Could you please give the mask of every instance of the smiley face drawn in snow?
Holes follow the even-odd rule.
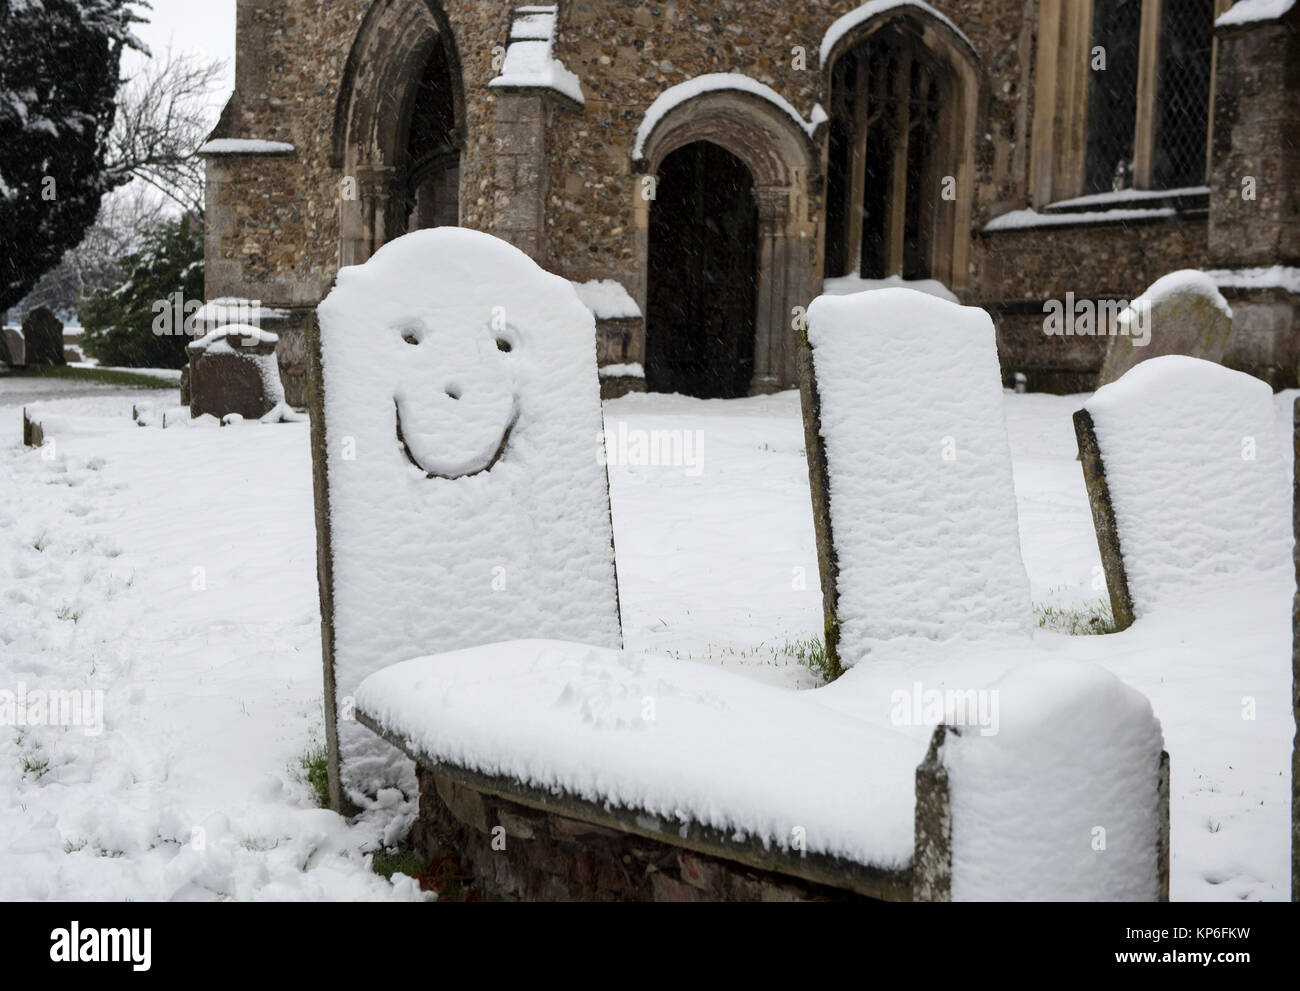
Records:
[[[519,415],[516,369],[521,336],[516,330],[494,331],[486,324],[470,324],[463,329],[431,328],[430,322],[418,318],[404,321],[396,328],[397,348],[409,349],[398,356],[399,377],[394,400],[397,439],[407,459],[430,478],[451,480],[475,476],[491,470],[504,456]]]

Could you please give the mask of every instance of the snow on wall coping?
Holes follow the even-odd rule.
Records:
[[[640,809],[674,824],[685,818],[729,834],[739,832],[788,850],[796,823],[805,827],[808,850],[889,868],[905,867],[912,860],[914,840],[915,770],[924,755],[924,740],[884,725],[873,725],[822,703],[817,692],[792,692],[707,665],[555,641],[526,640],[421,658],[384,669],[366,678],[355,692],[358,708],[416,750],[432,758],[547,790],[558,789],[590,801]],[[644,717],[645,698],[656,699],[654,719]]]
[[[1136,317],[1135,307],[1143,305],[1153,307],[1176,295],[1195,295],[1205,297],[1231,321],[1234,313],[1227,301],[1219,291],[1217,284],[1207,273],[1193,269],[1186,269],[1167,274],[1153,283],[1118,316],[1117,321],[1121,327],[1129,325]]]
[[[849,295],[860,292],[889,288],[903,288],[912,289],[957,304],[960,300],[940,281],[931,279],[919,280],[904,280],[901,276],[895,275],[882,279],[865,279],[858,276],[851,275],[841,277],[827,278],[823,284],[823,293],[827,295]]]
[[[271,344],[278,343],[280,337],[275,333],[250,325],[237,323],[224,325],[210,331],[187,346],[192,349],[209,349],[220,343],[224,343],[227,337],[236,337],[252,342]]]
[[[490,235],[458,228],[414,231],[385,245],[363,265],[342,268],[334,289],[318,309],[333,561],[336,698],[342,705],[364,678],[379,668],[425,654],[529,636],[576,640],[612,648],[621,644],[606,471],[589,443],[603,428],[592,316],[567,280],[545,272],[522,251]],[[402,778],[393,750],[347,719],[339,719],[345,784],[368,793]],[[343,438],[354,439],[350,460]]]
[[[628,378],[645,379],[645,368],[639,363],[623,363],[601,366],[599,373],[601,378]]]
[[[1216,20],[1216,27],[1233,26],[1279,19],[1291,10],[1295,5],[1296,0],[1237,0],[1239,1]]]
[[[904,636],[939,640],[1016,635],[1028,630],[1030,611],[1029,585],[1020,553],[1018,521],[994,324],[987,313],[907,289],[891,288],[849,296],[820,296],[808,309],[808,331],[821,407],[821,428],[829,475],[831,521],[839,568],[840,652],[846,666],[861,660],[876,642]]]
[[[295,153],[294,144],[258,139],[242,139],[227,138],[210,140],[195,152],[200,155],[282,155]]]
[[[708,92],[731,91],[750,93],[774,105],[789,117],[811,138],[819,126],[828,119],[824,110],[820,105],[815,106],[810,120],[806,120],[786,99],[769,86],[741,73],[712,73],[702,75],[672,86],[659,95],[647,110],[638,131],[631,154],[634,160],[643,159],[646,144],[654,130],[668,113],[690,100]]]
[[[640,308],[624,286],[616,280],[610,279],[592,280],[583,283],[572,283],[580,299],[598,320],[636,319],[642,316]]]
[[[211,325],[217,325],[229,322],[254,324],[263,319],[272,320],[287,319],[290,315],[288,310],[264,306],[260,301],[234,297],[219,297],[207,302],[194,315],[195,322]]]
[[[1043,214],[1031,209],[1012,211],[992,220],[982,229],[986,232],[993,232],[1059,226],[1082,225],[1171,218],[1177,215],[1175,208],[1142,209],[1136,208],[1088,212],[1051,214]]]
[[[987,690],[998,700],[998,732],[986,736],[970,730],[946,738],[941,757],[948,771],[952,819],[952,896],[954,901],[1156,901],[1160,893],[1156,854],[1160,828],[1159,769],[1163,735],[1147,698],[1098,665],[1046,659],[1014,668]],[[1106,852],[1099,855],[1092,843],[1097,825],[1105,826]]]
[[[1049,209],[1057,209],[1131,202],[1145,200],[1209,195],[1211,191],[1208,186],[1196,186],[1162,190],[1137,190],[1133,189],[1113,191],[1091,194],[1055,202],[1049,205]]]
[[[949,27],[972,52],[976,52],[975,47],[968,37],[945,15],[921,0],[871,0],[833,22],[823,38],[820,47],[820,64],[825,67],[836,46],[846,35],[865,22],[882,14],[900,8],[912,8],[922,12]]]
[[[1235,289],[1263,289],[1280,288],[1292,293],[1300,294],[1300,268],[1279,266],[1229,270],[1212,270],[1205,272],[1220,288]]]
[[[500,74],[489,82],[489,87],[536,88],[553,90],[581,104],[586,104],[580,78],[553,56],[558,14],[558,5],[521,7],[516,9],[508,43]]]
[[[1103,461],[1134,606],[1139,617],[1165,601],[1174,601],[1190,587],[1239,581],[1244,574],[1275,566],[1288,566],[1290,555],[1290,486],[1276,430],[1272,389],[1263,381],[1208,361],[1169,354],[1141,362],[1115,382],[1098,390],[1085,404],[1093,420]]]

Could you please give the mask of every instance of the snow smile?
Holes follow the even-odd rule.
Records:
[[[430,478],[449,480],[471,477],[491,470],[503,457],[518,419],[518,407],[513,395],[465,397],[455,389],[449,389],[441,400],[431,403],[423,397],[419,402],[405,402],[401,396],[394,398],[396,436],[407,459]]]

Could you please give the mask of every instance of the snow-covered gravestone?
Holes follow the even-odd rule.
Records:
[[[1232,310],[1210,277],[1198,270],[1181,270],[1160,278],[1118,315],[1103,364],[1100,380],[1101,385],[1113,383],[1139,363],[1155,357],[1174,354],[1221,362],[1227,352],[1232,326]]]
[[[1168,757],[1164,752],[1161,728],[1146,697],[1097,665],[1045,660],[1015,668],[987,690],[996,698],[999,715],[996,732],[939,726],[917,777],[917,846],[915,866],[918,896],[927,900],[982,901],[1167,901],[1169,880]]]
[[[206,414],[222,420],[228,416],[238,416],[246,420],[279,419],[287,413],[276,353],[278,335],[250,325],[232,324],[217,328],[187,346],[189,365],[188,384],[191,416],[197,418]]]
[[[491,236],[455,227],[414,232],[386,245],[362,266],[345,268],[321,307],[312,353],[311,395],[326,693],[326,720],[333,798],[357,801],[407,777],[410,767],[398,752],[352,720],[354,691],[367,675],[409,658],[516,639],[541,638],[622,647],[607,476],[597,445],[602,429],[593,317],[567,281],[545,272],[520,250]]]
[[[804,416],[826,619],[826,644],[834,663],[847,667],[863,659],[880,641],[909,636],[941,640],[1024,634],[1029,628],[1030,603],[1027,578],[1020,554],[1017,512],[994,327],[987,313],[908,289],[892,288],[851,295],[818,297],[808,310],[809,361],[804,368]]]
[[[1099,390],[1074,417],[1081,458],[1115,621],[1120,630],[1154,608],[1216,583],[1236,584],[1252,572],[1287,565],[1289,536],[1285,458],[1276,433],[1272,389],[1262,381],[1208,361],[1171,354],[1143,362],[1118,381]]]

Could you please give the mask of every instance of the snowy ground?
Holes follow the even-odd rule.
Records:
[[[418,898],[409,880],[392,885],[370,871],[367,852],[402,835],[413,803],[389,793],[353,826],[313,806],[308,788],[295,778],[300,756],[321,740],[321,676],[308,427],[305,423],[273,426],[138,428],[128,416],[133,403],[174,404],[176,395],[91,387],[0,378],[0,690],[102,690],[104,731],[7,726],[0,729],[0,898]],[[638,395],[607,404],[608,429],[690,431],[703,457],[691,465],[610,467],[624,620],[628,646],[738,670],[764,681],[809,688],[817,678],[794,658],[797,643],[820,635],[821,611],[797,395],[788,393],[731,403]],[[1173,758],[1173,896],[1177,899],[1287,899],[1289,878],[1290,578],[1281,571],[1228,605],[1198,603],[1114,637],[1038,636],[1051,653],[1102,662],[1151,697]],[[1024,556],[1036,602],[1068,606],[1097,602],[1099,561],[1069,420],[1081,398],[1007,394]],[[21,448],[19,405],[42,399],[55,456]],[[1016,659],[974,659],[991,680]],[[1256,719],[1243,718],[1243,697],[1256,699]],[[1294,394],[1277,399],[1285,415]]]

